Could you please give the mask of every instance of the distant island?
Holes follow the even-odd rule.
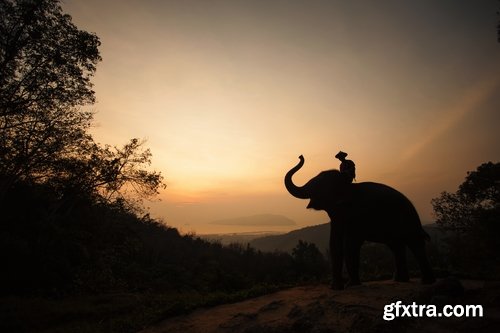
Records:
[[[259,214],[256,215],[217,220],[210,222],[210,224],[219,225],[244,226],[257,226],[261,227],[280,226],[292,226],[296,225],[296,222],[286,217],[281,215],[271,214]]]

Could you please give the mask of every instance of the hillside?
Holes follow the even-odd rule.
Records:
[[[235,243],[245,245],[251,243],[254,239],[282,234],[278,232],[270,232],[265,231],[261,232],[257,232],[235,233],[213,234],[209,234],[197,235],[202,239],[213,242],[219,242],[223,245],[227,245]]]
[[[316,245],[321,252],[326,253],[329,246],[329,239],[330,227],[329,223],[326,223],[295,230],[285,234],[276,235],[272,235],[256,238],[250,241],[250,245],[258,250],[270,252],[277,250],[288,252],[290,253],[300,240],[316,244]],[[423,226],[431,238],[431,241],[435,244],[441,244],[446,235],[447,234],[439,229],[436,224],[427,224]]]
[[[200,309],[188,315],[170,318],[139,333],[156,333],[179,332],[187,333],[204,332],[246,332],[273,333],[296,332],[431,332],[471,332],[495,332],[500,326],[500,283],[487,283],[480,281],[459,281],[455,279],[445,279],[432,286],[424,286],[414,281],[407,283],[398,283],[391,281],[368,282],[361,286],[340,291],[333,291],[325,285],[305,286],[297,287],[233,304],[223,305],[207,309]],[[485,318],[396,318],[391,321],[386,321],[382,318],[384,314],[384,306],[396,301],[401,300],[403,304],[436,304],[438,311],[441,311],[440,304],[481,304],[484,308]]]
[[[328,248],[330,226],[328,223],[295,230],[285,234],[268,236],[257,238],[251,241],[250,245],[258,250],[270,252],[277,250],[281,251],[290,252],[297,244],[299,240],[306,241],[306,242],[315,243],[320,251],[324,253]]]

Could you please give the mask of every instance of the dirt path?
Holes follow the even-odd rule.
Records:
[[[259,333],[306,332],[369,332],[406,331],[413,332],[422,331],[439,332],[437,331],[453,332],[468,329],[471,321],[475,327],[474,333],[481,331],[490,332],[491,324],[500,325],[499,304],[490,305],[490,318],[476,318],[472,320],[440,319],[397,319],[389,322],[382,319],[384,305],[400,300],[405,304],[410,304],[414,301],[420,304],[428,304],[429,300],[450,302],[468,299],[478,301],[486,295],[492,295],[491,291],[484,292],[484,283],[477,281],[461,282],[465,289],[461,295],[453,295],[458,292],[453,284],[436,287],[423,286],[415,281],[408,283],[397,283],[390,281],[367,282],[362,286],[350,288],[343,291],[334,291],[325,285],[298,287],[233,304],[222,305],[207,309],[200,309],[188,315],[170,318],[153,327],[147,328],[139,333],[164,333],[171,332],[194,333],[229,332]],[[495,292],[500,296],[500,288],[494,287]]]

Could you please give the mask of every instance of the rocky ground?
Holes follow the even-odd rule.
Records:
[[[263,296],[238,303],[218,306],[207,309],[199,309],[188,315],[170,318],[152,327],[143,330],[139,333],[164,333],[171,332],[194,333],[227,332],[258,333],[313,332],[420,332],[500,332],[500,282],[471,281],[449,278],[439,281],[431,286],[424,286],[415,281],[407,283],[398,283],[391,281],[382,281],[370,282],[341,291],[333,291],[326,285],[321,285],[298,287]],[[484,314],[483,318],[397,318],[389,322],[383,319],[384,306],[398,300],[405,304],[435,304],[440,312],[440,306],[447,304],[479,304],[483,306]]]

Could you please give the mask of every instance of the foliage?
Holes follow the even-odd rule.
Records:
[[[63,13],[58,0],[11,0],[0,2],[0,129],[0,206],[8,189],[17,182],[26,182],[50,184],[51,188],[59,194],[60,202],[54,205],[54,211],[71,208],[79,196],[91,197],[95,200],[112,202],[117,200],[133,204],[127,193],[137,194],[139,198],[152,196],[164,185],[162,174],[145,169],[151,162],[151,152],[143,147],[144,142],[134,138],[120,148],[97,144],[87,132],[92,122],[92,113],[79,107],[94,103],[95,98],[90,79],[95,74],[97,64],[101,59],[98,48],[101,43],[96,35],[78,29],[71,21],[71,17]]]
[[[203,292],[216,290],[230,292],[251,288],[257,284],[286,283],[296,278],[291,256],[280,253],[267,254],[236,244],[226,247],[216,243],[209,243],[193,236],[182,236],[176,231],[146,216],[140,217],[126,194],[135,193],[142,197],[153,196],[163,184],[161,173],[145,170],[151,161],[151,152],[143,147],[144,142],[134,138],[120,148],[97,144],[87,132],[93,115],[79,107],[95,102],[90,80],[100,59],[97,36],[77,29],[71,22],[71,16],[63,14],[58,0],[10,0],[0,2],[0,124],[2,131],[0,142],[0,207],[2,211],[0,254],[4,273],[0,277],[1,294],[54,295],[140,290],[171,291],[193,290]]]
[[[500,5],[499,6],[499,10],[497,12],[498,19],[497,28],[497,40],[499,44],[500,42]],[[500,4],[500,0],[499,3]]]
[[[59,299],[15,297],[0,298],[0,330],[4,332],[45,332],[60,333],[64,332],[81,333],[108,333],[115,332],[120,333],[137,332],[149,325],[156,323],[170,316],[181,315],[200,307],[206,307],[236,302],[277,291],[280,287],[268,285],[263,285],[231,293],[225,293],[216,291],[203,294],[195,291],[183,292],[172,291],[161,293],[145,291],[138,291],[122,293],[111,293],[96,295],[81,295]]]
[[[194,235],[184,235],[147,215],[141,217],[120,202],[97,202],[91,197],[80,196],[71,209],[65,214],[53,214],[51,207],[60,200],[50,184],[38,184],[19,182],[8,191],[0,228],[0,259],[3,263],[0,278],[0,304],[3,310],[2,325],[9,331],[21,331],[22,326],[40,329],[61,325],[61,331],[86,331],[111,331],[115,332],[136,331],[142,326],[171,315],[183,313],[199,306],[209,306],[248,298],[311,279],[313,270],[303,271],[291,255],[279,252],[265,253],[256,250],[247,245],[233,244],[227,246],[202,240]],[[313,255],[297,256],[303,258],[317,258],[319,251],[311,246],[304,246],[305,252]]]
[[[3,222],[0,231],[0,259],[3,263],[3,273],[0,277],[0,294],[25,294],[60,295],[78,293],[97,293],[113,291],[152,290],[159,292],[190,290],[201,292],[216,291],[231,292],[250,288],[259,284],[280,284],[293,282],[300,273],[294,269],[292,257],[285,253],[262,253],[248,246],[235,244],[225,247],[218,243],[210,243],[194,236],[180,235],[176,229],[170,228],[148,216],[138,217],[134,211],[119,203],[95,202],[92,198],[80,197],[66,214],[54,214],[52,208],[59,200],[56,193],[48,185],[18,184],[9,191],[2,215]]]
[[[500,231],[500,163],[487,162],[479,166],[476,171],[468,172],[464,182],[459,187],[455,193],[443,192],[440,197],[433,199],[432,202],[439,226],[446,230],[455,232],[454,236],[448,239],[450,262],[453,269],[489,277],[500,276],[499,261],[497,254],[500,242],[497,236]]]
[[[297,272],[300,272],[300,275],[306,278],[310,277],[319,278],[324,277],[328,269],[327,261],[324,258],[322,254],[314,243],[310,243],[300,240],[299,240],[298,244],[292,251],[292,255],[295,268]]]
[[[392,279],[392,274],[395,269],[394,258],[393,254],[385,244],[367,242],[361,247],[360,256],[360,278],[365,281],[374,280]],[[411,255],[406,257],[411,260]]]
[[[466,179],[459,187],[456,193],[442,192],[441,196],[432,200],[432,204],[437,218],[436,222],[441,226],[445,228],[460,232],[468,232],[479,227],[483,224],[492,222],[492,217],[497,214],[500,209],[500,163],[487,162],[479,166],[476,171],[468,172]]]
[[[151,165],[151,153],[149,149],[143,149],[144,141],[135,138],[121,148],[116,147],[112,148],[108,145],[102,147],[91,140],[84,141],[76,150],[74,154],[61,157],[53,170],[53,174],[46,174],[47,182],[51,182],[56,188],[58,192],[64,194],[66,198],[73,200],[75,195],[81,195],[94,196],[97,201],[112,202],[118,201],[132,203],[131,198],[148,198],[158,194],[158,189],[164,187],[162,174],[154,171],[147,171],[142,167]]]
[[[0,171],[3,189],[17,179],[33,179],[53,168],[54,158],[72,151],[86,138],[85,131],[89,127],[92,116],[90,112],[79,109],[80,106],[94,102],[94,93],[90,79],[94,74],[97,62],[101,60],[98,49],[100,43],[97,36],[78,29],[71,21],[71,17],[62,13],[59,1],[53,0],[30,1],[25,0],[0,1],[0,126],[2,133],[0,140]]]

